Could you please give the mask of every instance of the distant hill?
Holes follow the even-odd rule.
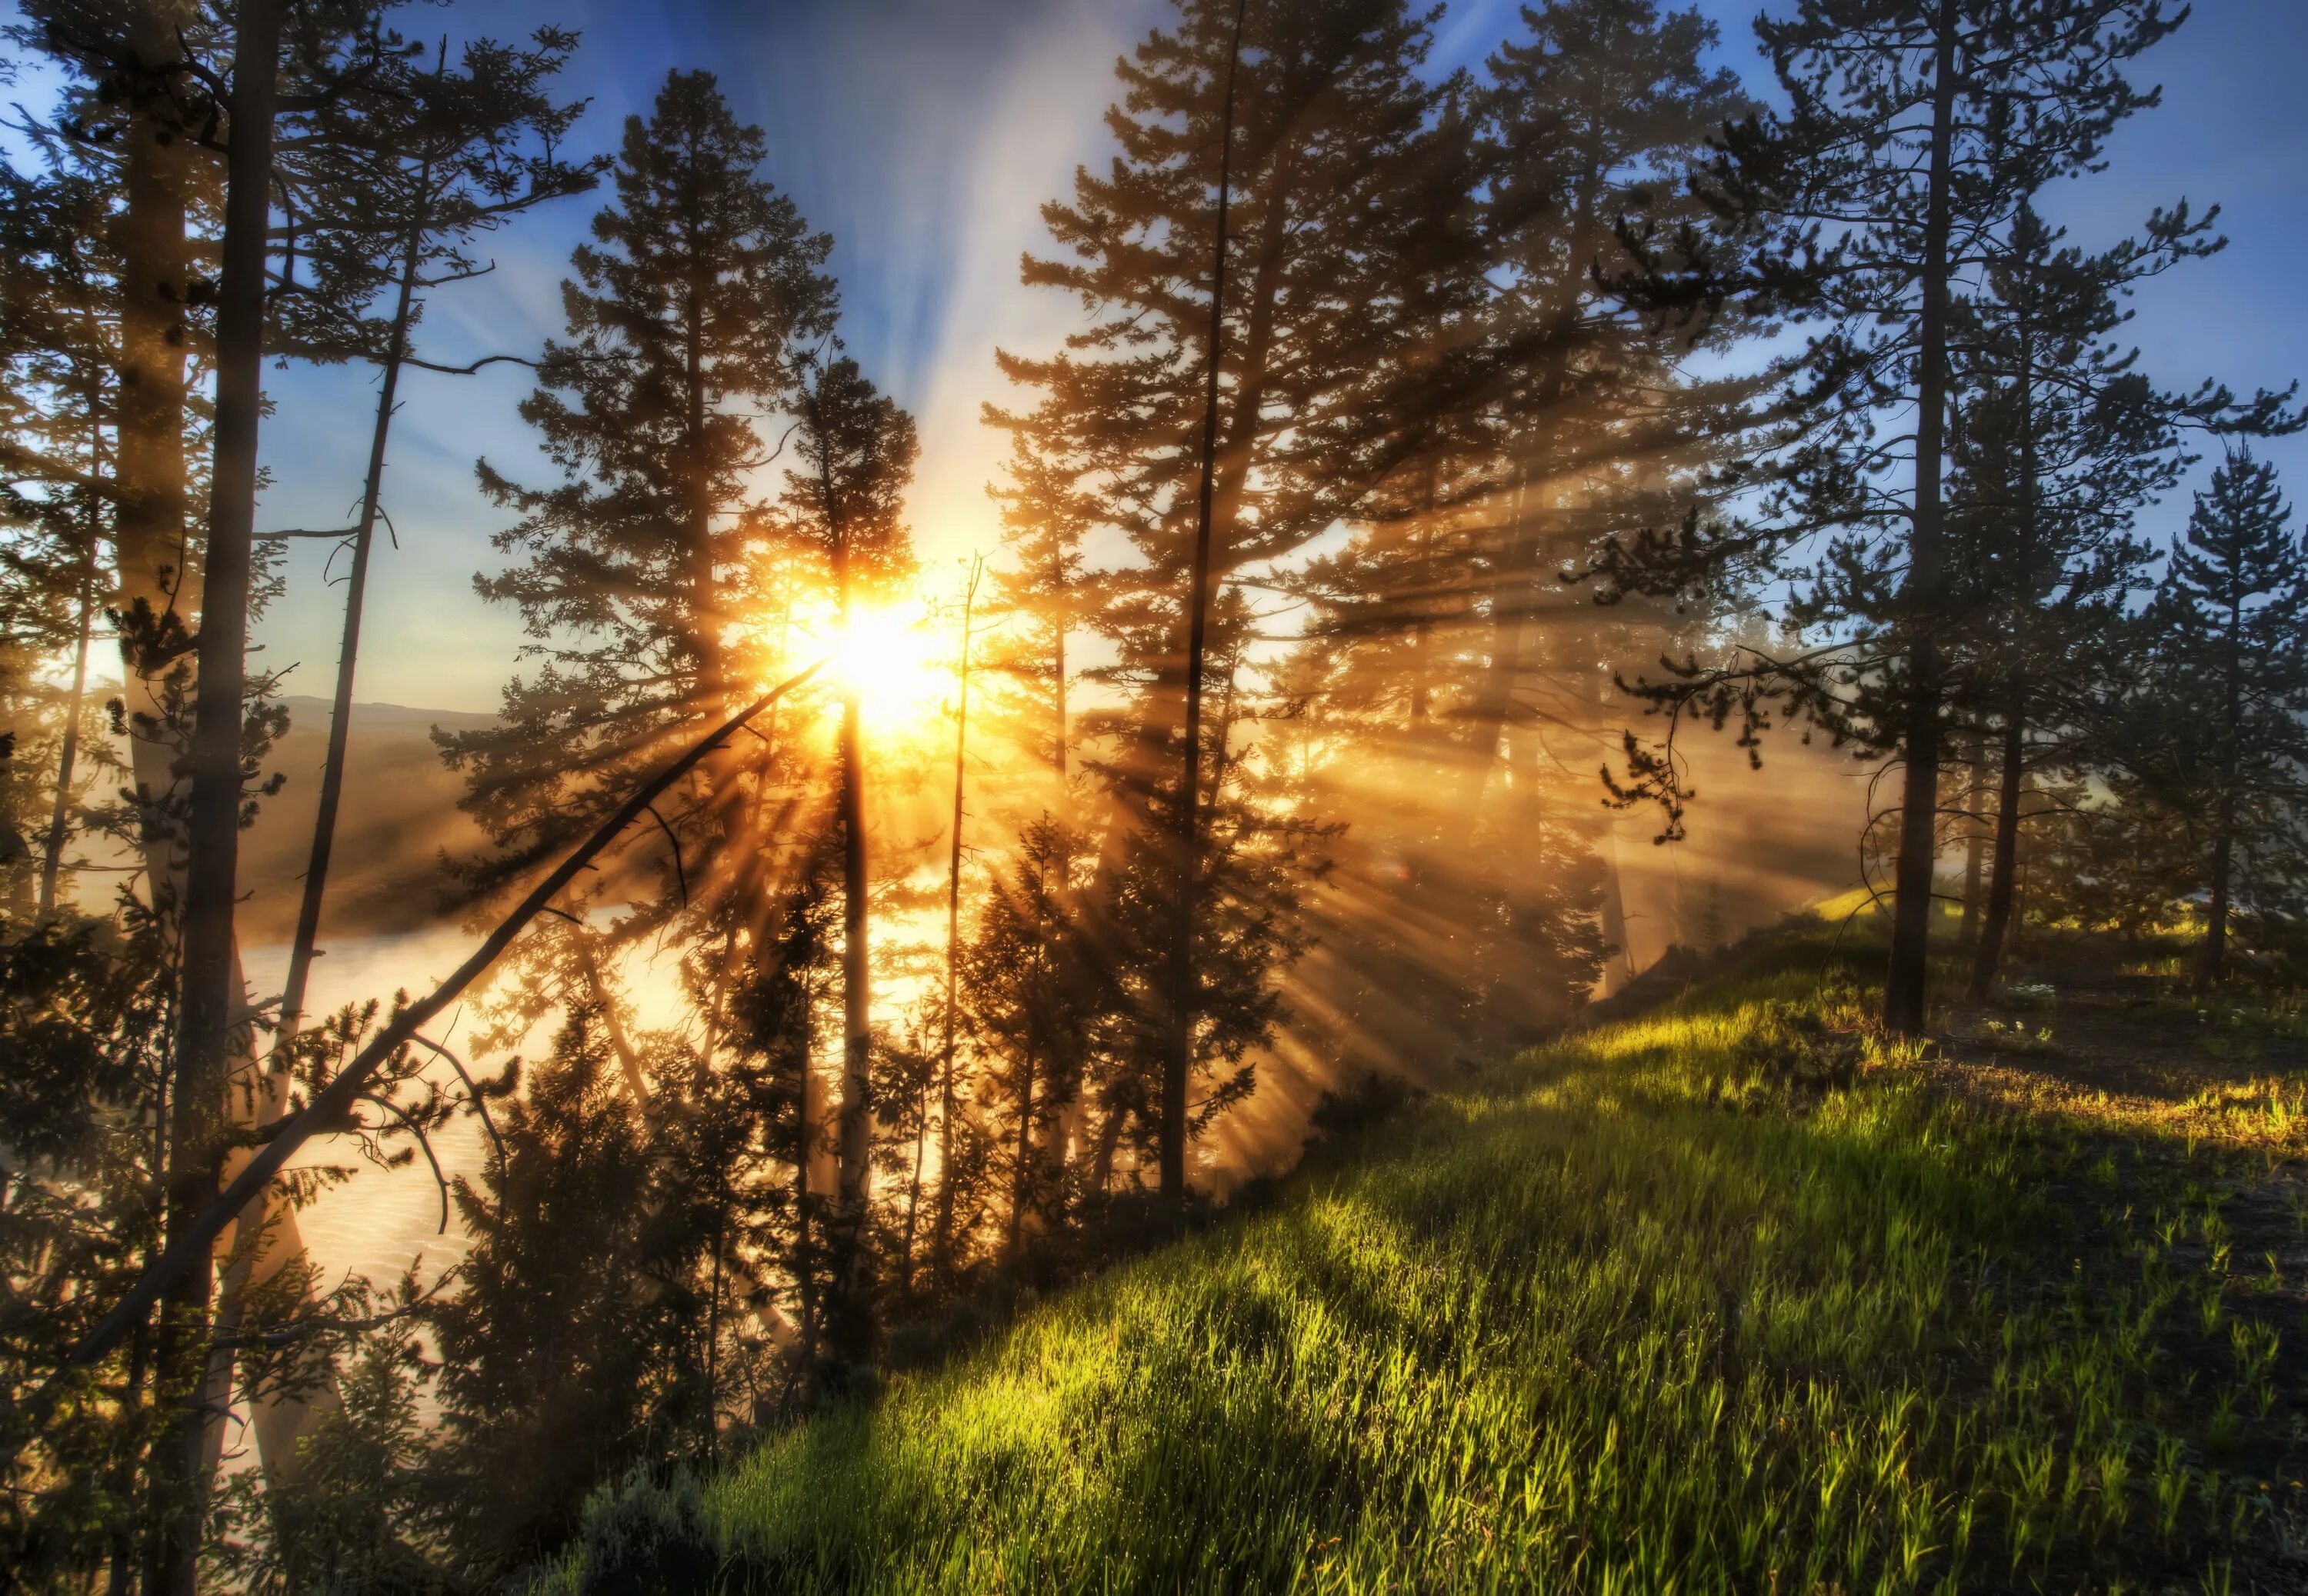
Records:
[[[430,736],[431,728],[468,729],[493,724],[488,715],[373,703],[354,705],[347,789],[340,818],[323,936],[398,934],[441,922],[439,849],[462,854],[482,845],[481,833],[456,806],[462,782],[444,768]],[[290,731],[265,759],[264,769],[287,776],[287,786],[262,805],[256,825],[243,839],[239,881],[245,898],[238,918],[242,936],[252,945],[284,942],[292,935],[316,806],[329,728],[329,703],[323,699],[293,695],[283,699],[291,716]]]

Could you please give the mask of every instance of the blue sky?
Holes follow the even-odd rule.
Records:
[[[1166,10],[1159,0],[854,0],[744,4],[667,0],[648,5],[467,0],[416,24],[506,38],[551,20],[583,30],[569,89],[593,100],[574,142],[584,150],[613,148],[624,116],[643,110],[668,69],[704,65],[770,140],[769,175],[834,242],[850,349],[920,420],[926,449],[911,512],[926,562],[936,568],[994,536],[984,489],[1003,451],[977,421],[980,401],[1001,396],[993,348],[1045,349],[1072,321],[1071,301],[1016,286],[1018,254],[1039,243],[1038,203],[1064,192],[1076,162],[1099,159],[1113,58]],[[2243,390],[2308,372],[2308,324],[2297,299],[2308,236],[2308,128],[2296,70],[2308,55],[2308,4],[2299,0],[2202,0],[2194,19],[2143,64],[2140,76],[2166,85],[2165,107],[2126,126],[2110,148],[2111,170],[2065,189],[2054,210],[2085,245],[2106,239],[2176,198],[2223,203],[2227,253],[2149,286],[2131,331],[2149,373],[2174,385],[2213,375]],[[387,499],[403,545],[381,556],[357,694],[363,700],[486,710],[512,667],[518,622],[472,595],[470,575],[496,562],[487,539],[503,519],[473,488],[476,457],[531,481],[547,475],[513,408],[529,386],[521,369],[499,366],[472,379],[415,374],[396,428]],[[373,378],[360,370],[269,373],[277,410],[265,433],[265,525],[340,525],[365,462]],[[422,330],[423,351],[436,359],[534,349],[559,327],[557,283],[599,196],[526,218],[486,244],[495,273],[441,295]],[[320,551],[297,546],[287,596],[263,627],[268,665],[296,665],[288,691],[325,694],[334,667],[337,590],[323,586]],[[1445,13],[1438,53],[1446,64],[1475,63],[1513,27],[1512,3],[1466,0]],[[1753,4],[1701,0],[1724,27],[1723,58],[1746,75],[1761,72],[1748,28]],[[2268,448],[2308,503],[2308,442],[2291,439]],[[2184,516],[2184,501],[2151,514],[2149,530],[2160,537]]]

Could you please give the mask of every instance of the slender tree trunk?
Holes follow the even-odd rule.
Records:
[[[400,275],[384,359],[358,519],[354,534],[332,710],[331,726],[308,859],[280,1006],[273,1068],[276,1077],[287,1069],[293,1043],[301,1024],[345,782],[357,664],[365,605],[366,584],[374,545],[391,425],[413,310],[421,242],[421,225],[411,225],[404,242]]]
[[[2218,802],[2205,937],[2200,964],[2200,982],[2207,987],[2217,984],[2225,975],[2228,922],[2231,916],[2233,860],[2235,828],[2234,792],[2224,790]]]
[[[86,534],[88,541],[77,597],[77,623],[73,673],[66,700],[56,793],[44,854],[38,902],[39,914],[44,917],[55,913],[63,857],[70,828],[70,800],[77,758],[96,605],[97,562],[96,530],[92,511]]]
[[[838,1123],[838,1193],[828,1228],[833,1280],[827,1313],[828,1341],[835,1360],[845,1365],[861,1363],[869,1351],[872,1331],[868,1304],[870,1273],[866,1235],[871,1171],[871,993],[869,878],[860,692],[853,682],[844,682],[840,740],[840,802],[844,890],[844,1039],[841,1098]],[[847,542],[829,467],[821,467],[821,484],[833,548],[840,622],[846,631],[853,611],[853,576]]]
[[[1182,1203],[1185,1191],[1186,1103],[1197,998],[1193,942],[1198,911],[1200,767],[1202,674],[1213,553],[1213,496],[1217,456],[1236,81],[1247,0],[1237,0],[1220,120],[1221,142],[1215,221],[1196,532],[1189,594],[1184,684],[1184,706],[1169,978],[1169,1011],[1159,1104],[1159,1192],[1167,1203]]]
[[[1020,1083],[1012,1182],[1012,1198],[1007,1248],[1009,1261],[1014,1268],[1022,1256],[1025,1215],[1029,1198],[1032,1151],[1031,1135],[1036,1084],[1036,1049],[1030,1036],[1019,1061]]]
[[[222,1128],[237,1002],[233,916],[242,790],[241,742],[260,415],[266,247],[282,0],[244,0],[237,11],[237,47],[229,94],[228,181],[216,339],[211,504],[204,563],[184,918],[168,1214],[171,1234],[191,1227],[215,1200],[222,1165]],[[163,1391],[186,1410],[173,1417],[155,1469],[168,1543],[154,1596],[188,1596],[195,1588],[203,1508],[195,1493],[202,1474],[204,1416],[192,1399],[204,1387],[211,1271],[193,1268],[162,1300]]]
[[[1432,654],[1432,624],[1428,608],[1432,581],[1433,521],[1435,514],[1440,485],[1441,461],[1430,459],[1425,471],[1420,517],[1412,534],[1418,555],[1417,612],[1413,622],[1412,685],[1408,710],[1408,730],[1413,740],[1424,740],[1428,732],[1431,709]]]
[[[1965,877],[1959,946],[1976,949],[1983,905],[1981,895],[1985,862],[1988,818],[1985,804],[1985,791],[1981,778],[1985,764],[1985,738],[1976,734],[1970,741],[1967,772]]]
[[[1068,776],[1069,721],[1068,716],[1067,635],[1071,617],[1065,585],[1064,566],[1063,558],[1055,561],[1052,585],[1054,613],[1052,623],[1054,639],[1054,711],[1055,729],[1054,765],[1062,795]]]
[[[1089,1190],[1101,1199],[1109,1192],[1112,1183],[1112,1171],[1121,1136],[1129,1115],[1125,1110],[1108,1109],[1102,1117],[1093,1146],[1089,1180]]]
[[[1466,802],[1468,816],[1479,814],[1491,772],[1499,760],[1502,738],[1511,711],[1514,682],[1520,669],[1525,633],[1537,609],[1540,578],[1537,516],[1532,505],[1531,459],[1527,454],[1518,468],[1511,525],[1492,600],[1490,659],[1473,708],[1472,756]],[[1534,410],[1540,418],[1558,421],[1566,391],[1571,340],[1596,253],[1604,156],[1591,140],[1586,149],[1569,237],[1569,265],[1558,285],[1547,316],[1554,338]],[[1552,494],[1554,484],[1542,479],[1539,492]]]
[[[2016,888],[2020,801],[2023,794],[2027,691],[2023,682],[2015,682],[2003,727],[2001,777],[1995,817],[1994,860],[1985,914],[1970,974],[1968,998],[1974,1002],[1985,1002],[1994,995],[2011,927]]]
[[[1489,644],[1486,664],[1470,708],[1464,812],[1470,817],[1479,813],[1491,771],[1498,760],[1503,732],[1509,717],[1525,619],[1529,606],[1530,571],[1537,554],[1529,507],[1530,491],[1527,464],[1518,471],[1508,536],[1494,581],[1488,620]]]
[[[2034,283],[2024,279],[2021,292],[2021,343],[2018,385],[2020,431],[2020,548],[2015,565],[2015,604],[2009,655],[2009,699],[2004,714],[2001,785],[1998,796],[1994,871],[1983,934],[1976,949],[1967,997],[1973,1002],[1985,1002],[1993,995],[2008,947],[2012,943],[2019,862],[2019,830],[2025,776],[2026,734],[2029,709],[2029,681],[2019,635],[2038,595],[2036,560],[2041,546],[2039,451],[2035,428],[2033,321]]]
[[[704,1421],[707,1463],[710,1470],[718,1461],[719,1371],[719,1338],[723,1283],[723,1260],[726,1243],[726,1211],[717,1208],[713,1234],[706,1353],[706,1394]]]
[[[1627,929],[1622,871],[1615,828],[1606,828],[1604,834],[1605,877],[1600,917],[1602,936],[1611,950],[1606,955],[1601,981],[1613,991],[1622,989],[1638,973]]]
[[[917,1117],[917,1136],[909,1183],[900,1256],[900,1298],[910,1299],[913,1288],[914,1262],[924,1171],[926,1158],[929,1109],[928,1094],[926,1085],[915,1105]]]
[[[1890,953],[1885,987],[1883,1017],[1887,1028],[1899,1034],[1919,1034],[1926,1024],[1928,949],[1936,856],[1940,716],[1943,693],[1942,669],[1936,637],[1943,563],[1942,485],[1946,393],[1953,128],[1956,95],[1958,0],[1942,0],[1937,25],[1932,128],[1921,283],[1914,511],[1906,609],[1916,633],[1908,649],[1909,701],[1904,743],[1903,806]]]
[[[952,1130],[955,1108],[954,1080],[958,994],[959,923],[965,811],[966,763],[971,617],[983,561],[974,560],[965,594],[957,696],[957,728],[950,844],[949,894],[943,1026],[940,1078],[940,1183],[934,1242],[938,1269],[946,1279],[952,1275],[953,1211]],[[1063,622],[1059,631],[1059,775],[1063,781],[1064,753],[1064,701]]]
[[[814,1362],[818,1343],[817,1267],[814,1254],[815,1207],[820,1184],[813,1171],[818,1157],[818,1127],[823,1119],[815,1064],[815,1007],[814,983],[805,979],[799,1053],[801,1073],[796,1141],[796,1250],[794,1274],[801,1317],[802,1362],[805,1368]]]
[[[837,1235],[845,1320],[842,1351],[862,1353],[863,1325],[853,1321],[863,1312],[866,1206],[869,1194],[872,1111],[870,1070],[871,1015],[868,877],[859,693],[851,686],[845,690],[840,740],[844,885],[844,1043],[842,1090],[839,1113],[839,1209]]]
[[[2236,803],[2243,733],[2243,661],[2240,639],[2243,616],[2242,590],[2231,580],[2224,639],[2224,688],[2221,730],[2220,788],[2215,809],[2216,828],[2205,941],[2200,963],[2199,984],[2208,987],[2218,982],[2225,974],[2226,933],[2231,909],[2233,855],[2236,828]]]

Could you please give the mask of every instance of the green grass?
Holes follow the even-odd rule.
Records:
[[[1916,1058],[1871,1043],[1848,1085],[1788,1089],[1768,1069],[1793,1004],[1856,1030],[1861,997],[1818,991],[1821,941],[1799,941],[1658,1015],[1570,1038],[1382,1124],[1331,1167],[1302,1174],[1274,1209],[1226,1223],[1036,1309],[980,1351],[780,1436],[703,1489],[703,1512],[728,1588],[771,1591],[1836,1591],[2239,1589],[2293,1520],[2291,1377],[2248,1275],[2278,1269],[2229,1257],[2216,1149],[2194,1137],[2173,1155],[2081,1115],[2020,1113],[1947,1092]]]

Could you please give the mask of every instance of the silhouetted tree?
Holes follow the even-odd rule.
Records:
[[[867,381],[847,356],[809,365],[794,441],[801,464],[788,472],[782,506],[789,536],[822,553],[834,591],[837,625],[847,629],[854,612],[912,569],[910,541],[900,516],[917,449],[912,420]],[[860,1363],[869,1355],[873,1338],[871,1261],[867,1241],[873,1121],[871,1058],[873,1046],[866,775],[860,691],[854,678],[842,682],[839,802],[844,904],[842,1094],[837,1113],[839,1187],[828,1213],[826,1242],[831,1253],[825,1324],[830,1349],[838,1363]]]
[[[835,289],[821,270],[830,246],[758,173],[767,150],[760,131],[737,123],[709,73],[669,75],[648,118],[629,117],[614,173],[616,202],[599,214],[564,294],[570,337],[547,345],[538,388],[521,408],[566,480],[555,488],[523,489],[482,463],[483,490],[523,517],[495,542],[525,562],[475,583],[484,598],[517,606],[531,639],[523,656],[543,662],[536,675],[506,685],[500,725],[440,738],[446,759],[468,777],[466,806],[496,845],[495,854],[458,866],[459,880],[476,893],[496,890],[592,826],[675,738],[719,710],[728,686],[724,656],[734,624],[722,579],[739,563],[750,529],[745,475],[774,456],[762,421],[801,399],[800,351],[831,328]],[[719,765],[698,777],[680,834],[703,856],[721,839],[743,785]],[[666,860],[662,897],[627,928],[638,931],[674,911],[676,867]]]
[[[1324,7],[1181,0],[1175,29],[1153,33],[1117,66],[1124,94],[1108,119],[1122,149],[1109,171],[1078,175],[1073,200],[1045,207],[1057,257],[1028,260],[1025,280],[1079,295],[1091,319],[1054,358],[1000,357],[1005,375],[1038,394],[1030,407],[995,412],[1026,466],[1017,514],[1074,536],[1064,519],[1094,511],[1093,534],[1128,538],[1134,562],[1097,579],[1096,622],[1119,655],[1099,675],[1130,690],[1124,714],[1085,727],[1090,735],[1115,734],[1103,772],[1129,826],[1172,838],[1172,973],[1167,999],[1171,1040],[1148,1111],[1158,1114],[1165,1192],[1182,1195],[1192,1058],[1196,982],[1177,920],[1195,917],[1196,877],[1204,794],[1179,789],[1188,765],[1208,777],[1224,751],[1183,741],[1194,702],[1227,691],[1207,667],[1234,652],[1215,620],[1233,573],[1290,553],[1351,510],[1412,448],[1422,424],[1406,395],[1417,385],[1438,391],[1449,376],[1411,307],[1421,276],[1462,241],[1425,199],[1451,147],[1440,126],[1447,90],[1419,73],[1431,45],[1428,21],[1392,0]]]
[[[2236,897],[2239,858],[2249,854],[2255,832],[2277,840],[2290,831],[2282,818],[2300,796],[2308,762],[2308,546],[2294,528],[2272,467],[2240,452],[2224,460],[2196,502],[2149,611],[2149,665],[2141,691],[2120,700],[2131,746],[2126,764],[2135,795],[2153,800],[2178,814],[2192,845],[2206,899],[2200,979],[2217,982],[2226,972],[2229,920]]]
[[[1789,373],[1788,401],[1815,420],[1802,442],[1772,459],[1777,492],[1744,525],[1641,538],[1604,562],[1623,585],[1675,592],[1728,568],[1767,566],[1822,533],[1832,537],[1801,590],[1800,618],[1830,645],[1666,684],[1663,695],[1755,730],[1781,700],[1896,754],[1904,772],[1884,1020],[1899,1032],[1923,1027],[1947,677],[1946,634],[1953,618],[1945,494],[1953,300],[1959,275],[1976,268],[2020,202],[2056,178],[2092,168],[2112,127],[2157,99],[2124,76],[2130,63],[2178,25],[2157,0],[2054,0],[2017,8],[1994,0],[1803,0],[1790,14],[1755,24],[1788,106],[1728,128],[1705,190],[1721,217],[1760,220],[1766,234],[1739,258],[1687,250],[1685,266],[1652,273],[1675,287],[1654,302],[1689,306],[1744,291],[1757,314],[1796,313],[1823,323]],[[1864,645],[1837,648],[1836,629],[1856,624]],[[1664,765],[1641,762],[1645,781],[1672,785]],[[1850,691],[1864,680],[1871,708],[1855,716]]]

